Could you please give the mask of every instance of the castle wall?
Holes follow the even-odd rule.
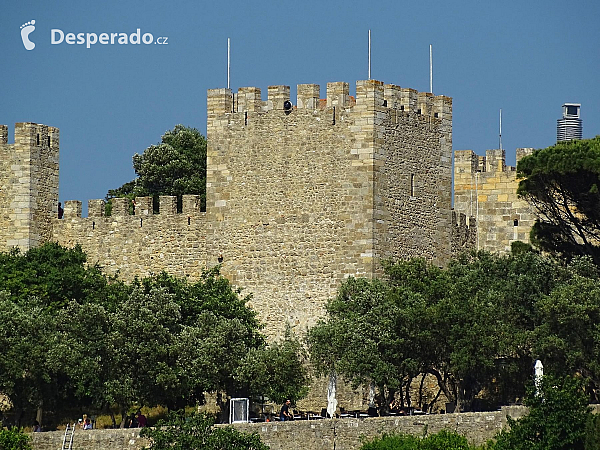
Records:
[[[477,227],[475,218],[471,217],[467,218],[465,214],[452,211],[451,240],[451,255],[452,259],[456,259],[462,253],[468,252],[476,248]]]
[[[56,128],[30,123],[16,123],[15,128],[15,144],[7,144],[8,128],[0,125],[0,248],[18,247],[24,251],[50,239],[52,218],[56,216],[58,209],[58,172],[59,132]]]
[[[475,218],[477,222],[477,233],[475,248],[496,252],[509,252],[511,243],[515,241],[529,242],[529,232],[535,221],[536,217],[531,206],[524,200],[518,198],[516,192],[518,185],[515,168],[505,165],[505,155],[504,150],[488,150],[485,157],[478,156],[471,150],[455,151],[454,190],[454,209],[458,212]],[[534,149],[517,149],[517,162],[522,157],[531,153]]]
[[[184,196],[182,213],[176,213],[176,198],[168,196],[160,197],[160,214],[152,214],[152,197],[136,198],[135,215],[129,215],[127,199],[113,199],[112,216],[104,217],[104,200],[91,200],[88,204],[88,218],[81,218],[81,201],[66,201],[64,219],[54,219],[52,240],[68,248],[80,243],[88,257],[88,263],[93,264],[99,263],[106,274],[119,274],[122,279],[131,280],[135,277],[144,277],[164,271],[177,276],[197,280],[206,266],[205,250],[206,230],[205,214],[200,211],[199,196]]]

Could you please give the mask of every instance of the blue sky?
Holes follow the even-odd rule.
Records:
[[[226,43],[229,36],[232,43],[231,87],[259,86],[266,100],[267,85],[290,84],[294,101],[298,83],[319,83],[323,98],[327,81],[348,81],[353,93],[356,80],[367,78],[367,32],[372,29],[372,78],[421,91],[429,90],[429,44],[433,45],[434,63],[433,92],[453,97],[453,149],[472,149],[481,154],[498,146],[498,113],[503,108],[503,146],[507,151],[507,162],[513,165],[516,147],[545,147],[554,144],[563,102],[581,102],[584,138],[600,135],[600,1],[588,0],[575,2],[555,1],[349,1],[206,2],[177,0],[35,1],[6,2],[0,16],[0,123],[9,125],[11,142],[15,122],[31,121],[61,128],[60,169],[60,200],[86,200],[105,197],[107,191],[133,179],[132,155],[159,141],[163,132],[180,123],[206,131],[206,89],[226,86]],[[168,37],[167,45],[105,45],[51,44],[51,29],[59,29],[66,33],[134,33],[138,29],[155,37]],[[36,48],[27,52],[21,40],[20,26],[35,19],[35,29],[29,36]]]

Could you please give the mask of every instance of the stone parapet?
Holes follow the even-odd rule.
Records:
[[[105,214],[105,208],[106,202],[101,199],[96,199],[92,200],[88,200],[88,217],[103,217]]]
[[[284,110],[284,103],[290,100],[290,87],[283,85],[268,86],[268,92],[267,109],[272,110]]]
[[[438,432],[444,429],[454,431],[466,437],[471,444],[480,445],[492,438],[507,425],[507,415],[517,420],[528,412],[525,406],[504,407],[499,411],[452,414],[443,414],[418,416],[384,417],[357,419],[328,419],[324,420],[238,424],[232,425],[236,430],[247,433],[258,433],[264,443],[274,450],[300,449],[323,450],[358,450],[365,440],[380,437],[385,433],[404,433],[421,436]],[[139,437],[139,429],[125,429],[121,430],[100,430],[76,431],[74,437],[74,448],[81,450],[139,450],[149,442]],[[32,433],[33,450],[54,450],[61,448],[64,431]],[[216,425],[220,427],[229,425]]]

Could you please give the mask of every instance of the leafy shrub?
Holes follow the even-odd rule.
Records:
[[[266,450],[270,448],[264,444],[257,433],[248,434],[239,432],[232,427],[214,427],[214,419],[205,413],[185,415],[183,411],[176,413],[171,413],[168,419],[157,423],[156,428],[142,428],[140,436],[148,438],[152,444],[144,449],[159,450],[220,450],[224,449],[239,450]]]
[[[0,428],[0,450],[31,450],[32,448],[30,444],[30,437],[17,428],[13,428],[6,430]]]
[[[600,449],[600,415],[596,414],[592,414],[589,418],[586,424],[585,442],[584,449],[587,450],[595,450]]]
[[[583,450],[586,436],[586,426],[592,418],[588,405],[588,400],[583,388],[583,381],[569,376],[559,380],[544,376],[540,396],[531,391],[525,403],[530,409],[527,415],[518,420],[507,418],[511,429],[500,432],[495,443],[490,444],[490,450]],[[591,431],[591,426],[587,425]]]
[[[456,433],[445,430],[439,432],[423,438],[405,434],[383,434],[382,438],[377,438],[372,441],[363,444],[360,450],[474,450],[477,448],[470,445],[465,437],[461,436]]]

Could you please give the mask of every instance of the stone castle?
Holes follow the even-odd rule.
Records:
[[[113,199],[112,215],[104,216],[104,200],[89,200],[87,218],[81,217],[81,201],[65,201],[64,219],[57,218],[59,129],[32,123],[16,123],[14,144],[8,144],[8,127],[0,125],[0,251],[16,246],[25,250],[51,240],[66,246],[81,244],[91,264],[98,262],[106,273],[118,273],[126,279],[164,271],[194,280],[206,269],[221,263],[223,275],[253,296],[251,307],[258,311],[268,336],[280,335],[287,321],[300,332],[323,316],[326,300],[335,295],[340,283],[349,276],[373,277],[382,272],[382,260],[421,256],[441,266],[465,248],[508,249],[512,240],[525,240],[534,215],[515,198],[516,182],[514,169],[505,167],[503,151],[492,150],[484,159],[467,150],[455,153],[455,211],[451,208],[452,160],[452,99],[372,80],[356,82],[356,98],[350,96],[348,82],[327,83],[326,98],[322,100],[318,84],[298,84],[296,106],[291,104],[289,86],[269,86],[266,102],[256,87],[208,90],[207,106],[207,211],[201,211],[198,196],[184,195],[181,213],[177,211],[176,197],[160,196],[159,214],[153,214],[152,197],[137,198],[134,216],[129,214],[127,199]]]

